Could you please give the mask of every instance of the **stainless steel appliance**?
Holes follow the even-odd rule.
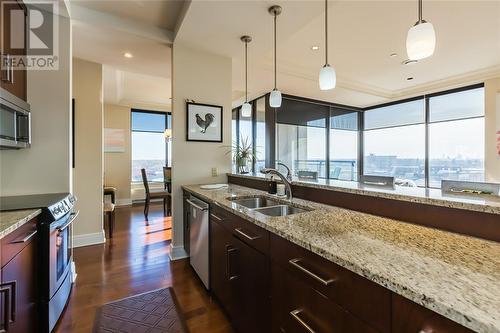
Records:
[[[9,210],[35,208],[41,208],[42,212],[38,219],[37,230],[40,238],[38,253],[40,287],[39,311],[40,315],[39,322],[40,332],[51,332],[55,326],[66,305],[71,291],[73,279],[73,261],[72,250],[73,246],[72,225],[78,213],[74,211],[75,197],[67,193],[57,193],[53,194],[4,197],[0,197],[0,210]]]
[[[5,90],[0,88],[0,149],[18,149],[31,147],[31,120],[30,105],[24,101]]]
[[[186,200],[190,207],[189,221],[190,227],[190,263],[193,268],[207,289],[209,289],[209,205],[203,201],[193,196]]]

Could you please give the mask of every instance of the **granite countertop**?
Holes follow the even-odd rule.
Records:
[[[4,211],[0,212],[0,239],[1,239],[37,216],[41,213],[41,209],[25,209],[27,210]]]
[[[313,211],[282,217],[269,217],[235,204],[229,198],[237,196],[268,195],[265,192],[231,184],[228,188],[219,190],[201,190],[198,185],[182,186],[188,191],[282,237],[401,295],[462,325],[479,332],[500,333],[500,243],[493,242],[415,225],[372,215],[298,199],[292,199],[295,205],[311,208]]]
[[[368,185],[353,181],[319,179],[315,181],[302,180],[297,178],[292,181],[292,184],[308,187],[344,192],[404,201],[454,208],[500,215],[500,196],[490,195],[466,194],[444,192],[439,189],[429,188],[395,186],[395,188],[390,188],[373,185]],[[263,174],[241,174],[231,173],[227,176],[265,180],[266,176]]]

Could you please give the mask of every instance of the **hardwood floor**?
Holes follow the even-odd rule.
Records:
[[[161,205],[150,206],[149,225],[145,224],[142,205],[117,209],[113,239],[108,239],[106,244],[79,248],[74,251],[76,267],[78,275],[67,308],[54,332],[61,333],[84,333],[91,332],[96,308],[105,303],[125,297],[159,288],[172,286],[176,294],[190,332],[195,333],[217,333],[232,332],[230,324],[218,306],[210,297],[186,260],[171,262],[168,254],[171,235],[171,217],[164,218]]]

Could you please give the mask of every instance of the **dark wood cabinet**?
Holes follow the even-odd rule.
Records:
[[[1,23],[2,25],[2,35],[1,66],[0,85],[4,90],[27,102],[27,70],[18,66],[11,66],[11,57],[18,58],[26,55],[27,51],[27,32],[28,12],[26,7],[22,1],[12,2],[13,1],[0,0],[0,5],[3,6]],[[10,12],[13,10],[24,12],[24,23],[11,25],[11,17]],[[24,48],[12,48],[11,36],[16,36],[19,38],[24,38]],[[13,25],[16,30],[12,32]]]
[[[30,333],[38,332],[36,319],[38,315],[37,306],[38,287],[36,254],[37,246],[36,220],[32,220],[3,238],[0,245],[2,261],[1,276],[1,298],[0,311],[1,315],[0,322],[2,332],[15,333]]]

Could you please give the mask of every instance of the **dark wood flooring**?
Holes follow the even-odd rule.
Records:
[[[149,226],[145,224],[142,205],[117,209],[113,239],[108,239],[106,244],[79,248],[74,251],[76,267],[78,275],[67,307],[54,332],[59,333],[84,333],[91,332],[96,308],[101,305],[114,300],[159,288],[172,286],[177,296],[181,309],[191,333],[217,333],[232,332],[230,324],[218,305],[213,301],[198,279],[186,259],[172,262],[169,259],[169,245],[171,237],[171,217],[163,217],[161,204],[150,206]]]

